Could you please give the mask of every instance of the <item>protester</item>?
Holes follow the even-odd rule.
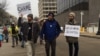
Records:
[[[22,26],[20,31],[21,31],[22,40],[21,43],[21,47],[24,48],[25,46],[25,42],[27,41],[27,37],[28,31],[27,32],[28,26],[28,21],[25,17],[23,20]]]
[[[39,22],[37,16],[36,18],[35,16],[34,21],[37,25],[38,29],[37,33],[39,34],[35,35],[34,42],[36,44],[39,37],[40,31],[40,27]],[[40,39],[40,44],[42,41],[40,37]]]
[[[42,30],[43,25],[47,19],[43,19],[39,21],[40,26],[40,30]],[[45,43],[44,42],[43,40],[45,39],[40,36],[40,43],[41,45]]]
[[[33,16],[34,15],[30,14],[27,16],[28,20],[28,31],[27,29],[28,33],[28,37],[27,40],[28,38],[27,44],[28,54],[27,52],[28,56],[35,56],[35,47],[36,43],[35,45],[35,39],[39,33],[39,28],[38,23],[34,22],[33,20]]]
[[[79,46],[78,39],[79,38],[75,37],[66,36],[66,41],[68,42],[69,50],[69,56],[78,56]],[[75,18],[75,14],[76,13],[72,12],[70,13],[69,14],[69,21],[65,24],[72,25],[76,25]],[[74,50],[74,48],[75,48],[75,49]]]
[[[2,41],[0,39],[0,48],[2,45]]]
[[[2,47],[2,42],[3,38],[2,33],[0,33],[0,47]]]
[[[16,47],[18,44],[18,28],[14,22],[13,21],[10,28],[9,29],[10,34],[11,32],[12,38],[12,46],[14,49],[15,45],[15,41],[16,43]]]
[[[8,30],[6,26],[4,26],[3,31],[4,37],[4,41],[5,39],[8,44],[8,38],[9,40],[8,36],[9,32],[8,34]]]
[[[43,19],[39,21],[40,26],[40,30],[42,30],[43,25],[46,20],[47,19]],[[44,44],[43,41],[45,39],[40,36],[40,43],[41,45]]]
[[[18,23],[19,31],[18,37],[19,35],[19,41],[21,41],[22,40],[21,29],[23,21],[23,15],[22,13],[18,19]]]
[[[41,37],[43,38],[44,37],[46,45],[45,43],[46,55],[46,56],[50,56],[50,52],[49,54],[50,50],[50,46],[51,48],[51,56],[56,56],[56,40],[59,35],[61,31],[60,27],[58,23],[54,18],[54,13],[50,12],[49,11],[48,18],[44,23],[41,31]]]

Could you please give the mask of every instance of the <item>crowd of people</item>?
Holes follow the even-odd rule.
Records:
[[[28,14],[27,17],[27,19],[24,19],[22,14],[21,16],[20,16],[18,20],[18,24],[17,24],[14,22],[13,21],[11,25],[8,29],[8,31],[6,31],[6,27],[5,26],[5,31],[2,32],[4,33],[6,38],[6,42],[9,42],[8,33],[11,33],[12,39],[12,46],[13,48],[18,45],[19,41],[18,43],[18,39],[21,43],[21,47],[23,48],[25,47],[25,43],[26,43],[27,53],[28,56],[35,56],[35,49],[37,42],[37,41],[40,36],[40,44],[43,44],[43,40],[45,40],[45,46],[46,56],[51,56],[49,55],[54,56],[56,56],[56,40],[60,34],[61,33],[61,29],[59,23],[55,20],[54,16],[55,17],[54,13],[50,12],[49,12],[47,16],[47,19],[39,21],[37,17],[33,18],[33,15],[32,14]],[[74,38],[69,36],[65,36],[66,38],[66,42],[68,43],[69,49],[69,56],[78,56],[79,46],[78,42],[78,38]],[[76,13],[72,12],[68,15],[69,17],[69,21],[65,23],[67,24],[70,25],[76,25],[77,23],[75,21],[75,14]],[[50,51],[51,49],[51,53]]]

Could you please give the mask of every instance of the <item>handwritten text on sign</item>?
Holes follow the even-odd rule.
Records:
[[[19,4],[17,5],[18,13],[21,14],[27,14],[31,13],[31,7],[30,2],[26,2],[28,3]]]
[[[80,37],[80,26],[72,25],[65,25],[65,31],[64,36],[68,36],[75,37]]]

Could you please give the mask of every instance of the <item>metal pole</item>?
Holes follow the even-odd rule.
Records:
[[[81,26],[82,28],[83,20],[83,15],[81,13]]]
[[[83,16],[84,14],[81,10],[81,28],[83,25]]]

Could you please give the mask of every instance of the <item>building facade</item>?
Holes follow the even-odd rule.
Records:
[[[56,16],[57,12],[57,0],[39,0],[39,7],[38,5],[39,9],[39,15],[40,19],[46,19],[47,16],[49,12],[51,12],[55,13]]]
[[[85,3],[89,1],[87,0],[57,0],[57,14],[59,14],[63,12],[65,10],[75,7],[77,5],[79,5],[78,8],[73,9],[76,10],[74,9],[80,10],[78,9],[83,10],[85,10],[87,8],[83,9],[85,7],[81,7],[85,5],[81,3],[83,3],[87,4]]]
[[[76,13],[76,15],[75,20],[79,23],[77,24],[81,24],[81,16],[80,12],[83,11],[84,12],[83,19],[83,26],[85,26],[85,27],[89,25],[87,24],[95,24],[96,22],[96,25],[99,21],[98,22],[99,18],[100,10],[99,4],[100,6],[100,0],[57,0],[57,13],[58,11],[56,18],[56,19],[60,24],[61,26],[65,26],[64,25],[68,20],[68,15],[70,11],[72,11]]]
[[[89,19],[90,23],[98,23],[99,21],[100,8],[100,0],[89,0]]]

